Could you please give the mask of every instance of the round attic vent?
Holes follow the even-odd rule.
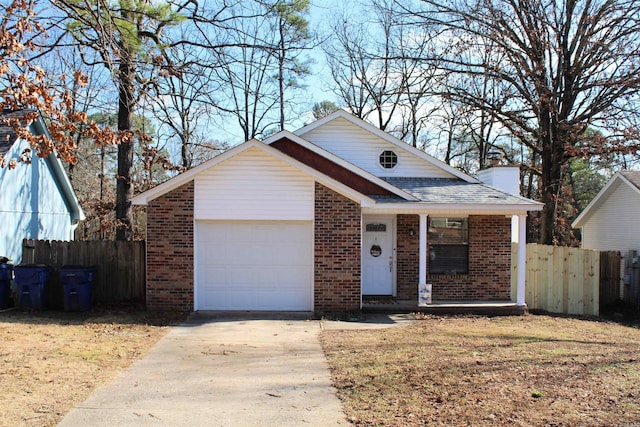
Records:
[[[398,158],[396,153],[390,150],[386,150],[381,153],[379,159],[380,164],[383,168],[388,169],[394,168],[397,164],[398,162]]]

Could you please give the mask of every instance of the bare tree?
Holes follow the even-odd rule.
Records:
[[[118,164],[115,211],[118,224],[116,240],[129,240],[133,238],[133,211],[131,200],[133,196],[132,171],[134,158],[133,121],[134,113],[139,97],[138,91],[145,86],[139,82],[147,80],[142,74],[144,68],[142,64],[148,64],[154,62],[154,55],[160,55],[163,48],[162,34],[165,27],[177,24],[183,17],[167,3],[156,5],[145,0],[106,2],[95,0],[74,1],[68,0],[58,0],[52,4],[60,10],[67,19],[67,27],[73,37],[86,50],[90,50],[98,55],[82,56],[88,65],[103,65],[111,72],[118,91],[118,123],[117,128],[120,133],[118,148]]]
[[[218,108],[236,120],[246,140],[263,135],[269,127],[276,125],[278,121],[271,113],[278,104],[278,89],[277,80],[273,78],[277,63],[273,48],[277,43],[277,38],[270,28],[270,22],[264,18],[265,10],[261,5],[249,2],[243,5],[235,5],[232,9],[237,16],[243,13],[253,17],[237,22],[234,28],[229,28],[227,32],[217,34],[214,43],[225,46],[212,52],[217,66],[214,70],[215,76],[220,85],[220,91],[213,101]]]
[[[334,90],[349,111],[361,118],[370,120],[381,129],[392,133],[417,147],[428,117],[433,111],[435,104],[431,102],[435,86],[441,78],[437,69],[415,59],[424,56],[432,47],[432,36],[427,28],[416,29],[394,12],[393,2],[389,0],[374,0],[365,6],[369,12],[356,17],[344,16],[337,17],[333,27],[333,43],[327,44],[324,48],[334,83]]]
[[[344,16],[336,18],[336,22],[332,27],[336,41],[324,48],[336,88],[336,93],[353,114],[363,119],[374,116],[373,122],[382,130],[386,130],[391,122],[398,107],[406,77],[399,73],[394,59],[394,38],[398,27],[388,9],[373,2],[373,23],[370,27],[361,19]]]
[[[499,67],[476,56],[461,56],[456,49],[446,49],[421,59],[426,62],[435,61],[444,72],[470,76],[485,76],[502,84],[502,92],[497,99],[490,99],[462,90],[453,92],[451,96],[472,107],[489,113],[539,158],[540,196],[545,205],[542,213],[539,242],[549,244],[556,242],[557,202],[561,189],[563,165],[570,159],[587,152],[594,154],[606,151],[623,151],[629,149],[623,140],[593,145],[593,139],[584,137],[587,127],[615,130],[619,125],[629,103],[636,105],[640,81],[640,0],[601,0],[582,2],[574,0],[535,0],[449,1],[421,0],[419,8],[413,3],[397,1],[397,8],[423,25],[439,27],[450,43],[461,43],[474,48],[490,47],[503,57]]]
[[[175,141],[179,149],[180,157],[180,164],[183,169],[189,169],[205,160],[209,159],[219,152],[219,147],[212,143],[210,138],[207,134],[207,127],[210,123],[210,118],[215,112],[215,103],[210,95],[220,90],[214,78],[214,67],[203,59],[199,63],[194,60],[200,55],[206,57],[205,50],[186,46],[181,46],[165,53],[173,65],[171,71],[165,71],[165,78],[158,79],[154,82],[155,88],[152,95],[148,97],[155,118],[159,121],[158,140]],[[181,37],[189,37],[186,33]]]

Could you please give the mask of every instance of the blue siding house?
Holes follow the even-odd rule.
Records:
[[[26,238],[46,240],[72,240],[79,221],[84,219],[84,214],[61,162],[54,154],[42,159],[34,155],[30,164],[19,161],[14,169],[9,169],[8,165],[11,159],[18,159],[20,155],[29,145],[28,141],[17,137],[11,128],[1,119],[8,117],[24,118],[25,111],[15,111],[11,112],[4,110],[0,119],[0,159],[4,158],[6,167],[0,169],[0,256],[7,256],[15,265],[22,261],[22,240]],[[47,135],[47,129],[41,117],[29,124],[30,131],[37,135]]]

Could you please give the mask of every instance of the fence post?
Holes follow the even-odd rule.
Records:
[[[28,239],[23,239],[22,256],[21,264],[35,264],[35,241]]]

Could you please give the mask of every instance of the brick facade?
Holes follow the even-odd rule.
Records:
[[[419,273],[419,237],[418,233],[419,229],[419,215],[397,215],[396,263],[397,267],[396,279],[397,291],[397,298],[403,300],[413,300],[417,301],[417,289]],[[414,230],[414,235],[410,236],[410,230]]]
[[[468,220],[469,232],[469,274],[461,275],[427,275],[427,282],[433,284],[432,296],[433,300],[510,300],[511,262],[511,219],[503,216],[470,216]],[[419,270],[418,262],[419,256],[419,215],[398,215],[397,220],[397,266],[397,299],[417,301],[417,289]],[[409,229],[413,229],[417,232],[410,237]]]
[[[361,210],[359,204],[317,183],[315,183],[315,226],[314,271],[314,309],[316,313],[359,310],[361,294]]]
[[[192,181],[150,202],[147,208],[147,283],[146,288],[147,308],[151,310],[168,310],[191,311],[194,306],[194,186]]]
[[[147,208],[147,307],[152,310],[170,310],[191,311],[194,305],[194,185],[190,182],[150,202]],[[317,183],[315,183],[314,310],[318,313],[327,312],[354,311],[360,309],[361,287],[361,210],[359,204]],[[428,275],[427,281],[433,284],[433,300],[510,300],[511,219],[503,216],[469,216],[469,275]],[[419,245],[419,215],[397,215],[397,299],[417,301]]]

